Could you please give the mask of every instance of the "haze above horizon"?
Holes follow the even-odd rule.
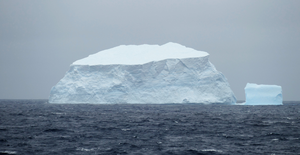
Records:
[[[225,75],[238,100],[245,100],[244,86],[248,83],[282,85],[284,101],[300,101],[298,90],[300,86],[300,60],[300,15],[300,0],[290,0],[286,1],[278,0],[246,0],[242,1],[234,0],[221,1],[209,0],[174,1],[170,0],[156,1],[118,1],[114,0],[108,1],[96,1],[62,0],[45,1],[33,0],[29,2],[25,1],[0,1],[0,99],[47,99],[51,89],[65,74],[73,62],[103,50],[122,45],[156,44],[160,45],[170,42],[174,42],[199,51],[204,51],[210,53],[210,60],[215,66],[220,71]]]

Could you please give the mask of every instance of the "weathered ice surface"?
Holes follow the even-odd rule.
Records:
[[[199,51],[174,43],[169,43],[161,46],[155,45],[138,45],[120,46],[99,52],[86,58],[76,61],[70,66],[70,70],[66,73],[65,77],[58,82],[51,90],[49,103],[202,103],[206,104],[215,103],[234,104],[236,99],[224,75],[215,68],[209,61],[209,54],[205,52]]]
[[[281,86],[273,85],[260,85],[249,83],[245,86],[246,101],[244,105],[282,105],[282,100],[283,102],[282,95],[282,90]]]

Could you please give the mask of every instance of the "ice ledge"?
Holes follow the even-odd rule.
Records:
[[[246,102],[242,103],[237,103],[234,105],[283,105],[282,103],[248,103],[246,104]]]

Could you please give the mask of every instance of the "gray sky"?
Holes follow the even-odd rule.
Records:
[[[62,78],[72,62],[102,50],[123,44],[162,44],[172,41],[198,50],[207,51],[210,55],[210,60],[227,78],[238,100],[245,100],[244,88],[247,82],[262,84],[274,84],[283,86],[283,100],[300,100],[299,90],[300,86],[300,0],[187,0],[125,0],[119,1],[115,0],[97,1],[89,0],[85,1],[79,0],[53,0],[49,1],[31,0],[0,0],[0,99],[47,99],[51,88]]]

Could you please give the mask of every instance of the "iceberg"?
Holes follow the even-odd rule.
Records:
[[[85,58],[76,61],[70,65],[70,69],[65,75],[51,90],[49,99],[49,103],[98,103],[102,104],[111,103],[152,103],[195,103],[210,104],[214,103],[227,104],[236,104],[236,99],[225,77],[221,72],[217,71],[213,64],[209,60],[209,53],[200,51],[175,43],[168,43],[163,45],[122,45],[96,53]]]
[[[283,102],[282,95],[282,90],[281,86],[273,85],[259,85],[251,83],[247,83],[246,88],[245,86],[246,101],[244,105],[282,105],[282,100]]]

